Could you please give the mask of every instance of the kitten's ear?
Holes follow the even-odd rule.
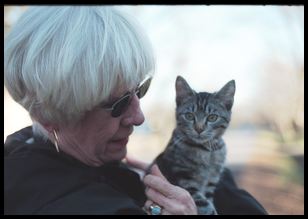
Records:
[[[231,109],[233,105],[235,90],[236,89],[235,85],[235,81],[233,80],[231,80],[222,88],[215,94],[216,97],[220,99],[225,106],[226,106],[227,110],[231,110]]]
[[[176,85],[175,83],[176,89],[176,101],[177,105],[181,104],[184,100],[190,97],[194,96],[195,92],[196,91],[192,90],[184,78],[180,76],[177,76],[176,81]]]

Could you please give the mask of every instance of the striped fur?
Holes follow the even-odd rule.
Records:
[[[187,83],[182,77],[178,76],[176,83],[176,101],[177,105],[176,112],[176,117],[177,125],[165,150],[156,158],[152,164],[157,163],[162,172],[171,183],[182,187],[189,191],[195,201],[198,209],[198,213],[208,215],[217,213],[213,203],[213,195],[223,169],[226,156],[226,147],[222,137],[229,124],[231,117],[231,111],[235,90],[235,81],[228,82],[221,90],[215,93],[209,93],[205,92],[197,93],[189,87]]]

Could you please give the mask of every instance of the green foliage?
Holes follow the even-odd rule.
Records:
[[[288,156],[281,161],[279,170],[280,174],[282,177],[284,182],[287,183],[295,183],[300,185],[304,185],[304,167],[298,162],[297,161],[295,157]]]

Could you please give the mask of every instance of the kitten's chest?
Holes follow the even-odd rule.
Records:
[[[226,151],[225,146],[221,147],[219,150],[211,151],[206,150],[201,148],[192,147],[192,146],[188,144],[183,143],[180,145],[175,145],[167,150],[165,152],[165,156],[170,158],[179,165],[184,165],[191,164],[188,166],[192,166],[195,169],[199,167],[207,167],[207,168],[217,164],[218,165],[224,163],[226,155]]]
[[[220,164],[224,163],[226,155],[226,151],[224,147],[220,149],[215,151],[197,150],[193,148],[188,148],[186,152],[186,153],[183,154],[184,156],[190,154],[191,158],[195,160],[196,160],[197,164],[198,164],[201,166],[211,167],[212,166],[217,164],[221,165]]]

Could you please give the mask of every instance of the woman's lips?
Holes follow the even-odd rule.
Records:
[[[113,145],[111,148],[113,150],[117,150],[122,149],[127,145],[129,137],[126,137],[121,139],[115,140],[111,142]]]
[[[118,140],[112,141],[115,143],[121,144],[125,144],[126,145],[128,141],[128,137],[123,138]]]
[[[131,127],[126,135],[123,135],[126,137],[121,137],[114,139],[116,140],[111,140],[110,144],[111,143],[112,144],[111,149],[112,150],[116,150],[114,151],[119,150],[125,148],[128,142],[129,138],[129,137],[132,133],[133,131],[133,127]]]

